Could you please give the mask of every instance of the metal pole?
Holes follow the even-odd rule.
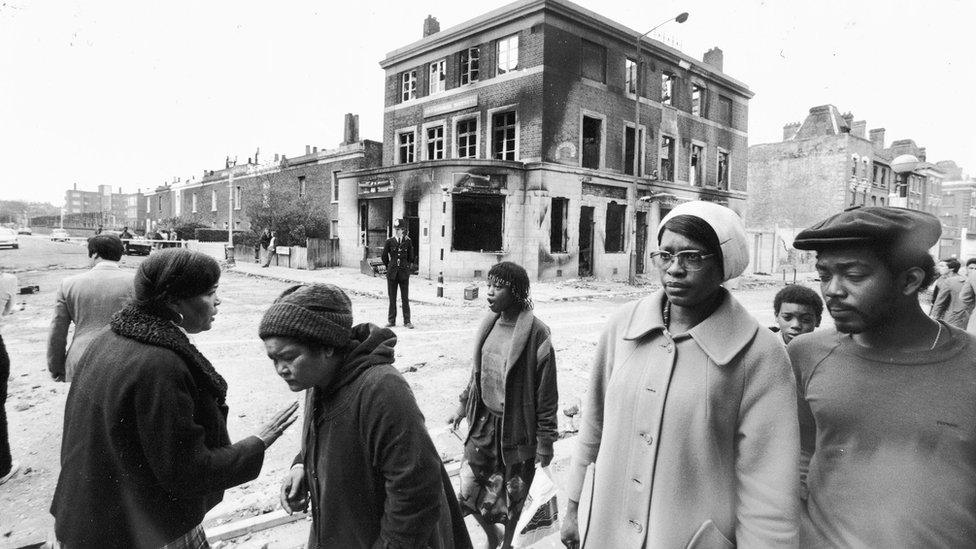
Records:
[[[228,245],[232,247],[233,245],[233,222],[234,196],[233,181],[234,175],[232,166],[229,172],[228,183],[229,196],[228,205]]]

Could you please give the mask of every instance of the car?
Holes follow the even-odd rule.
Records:
[[[146,241],[145,237],[135,236],[133,238],[125,240],[125,251],[126,255],[149,255],[152,249],[152,243]]]
[[[17,234],[20,235],[32,235],[32,230],[28,227],[22,227],[17,230]]]
[[[17,232],[10,228],[0,227],[0,247],[9,247],[15,249],[19,248]]]
[[[61,228],[57,228],[52,230],[50,237],[51,241],[68,241],[70,237],[67,230]]]

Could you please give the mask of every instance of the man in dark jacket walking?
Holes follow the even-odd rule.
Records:
[[[395,236],[388,239],[384,246],[381,258],[385,266],[388,285],[389,306],[387,327],[395,327],[397,314],[396,305],[397,292],[399,287],[401,295],[404,323],[405,327],[412,329],[408,290],[409,286],[409,276],[412,270],[413,244],[411,239],[406,234],[406,226],[402,219],[397,219],[394,224]]]

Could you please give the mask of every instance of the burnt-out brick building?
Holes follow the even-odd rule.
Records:
[[[396,218],[405,218],[416,245],[420,276],[479,277],[500,259],[522,263],[534,278],[628,275],[630,223],[636,223],[637,271],[643,272],[659,220],[679,202],[692,199],[714,200],[742,212],[746,195],[748,87],[722,72],[723,53],[715,47],[698,60],[653,39],[642,39],[639,67],[635,43],[640,33],[565,0],[522,0],[442,31],[433,17],[424,22],[424,38],[390,52],[381,62],[385,83],[383,167],[339,174],[339,218],[343,265],[358,265],[366,256],[377,255]],[[635,96],[639,96],[640,119],[635,133]]]

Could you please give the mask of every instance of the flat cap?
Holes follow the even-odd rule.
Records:
[[[941,225],[936,217],[926,212],[894,207],[854,207],[834,215],[815,225],[800,232],[794,239],[793,246],[801,250],[815,250],[879,245],[904,250],[926,251],[938,242],[942,232]]]

